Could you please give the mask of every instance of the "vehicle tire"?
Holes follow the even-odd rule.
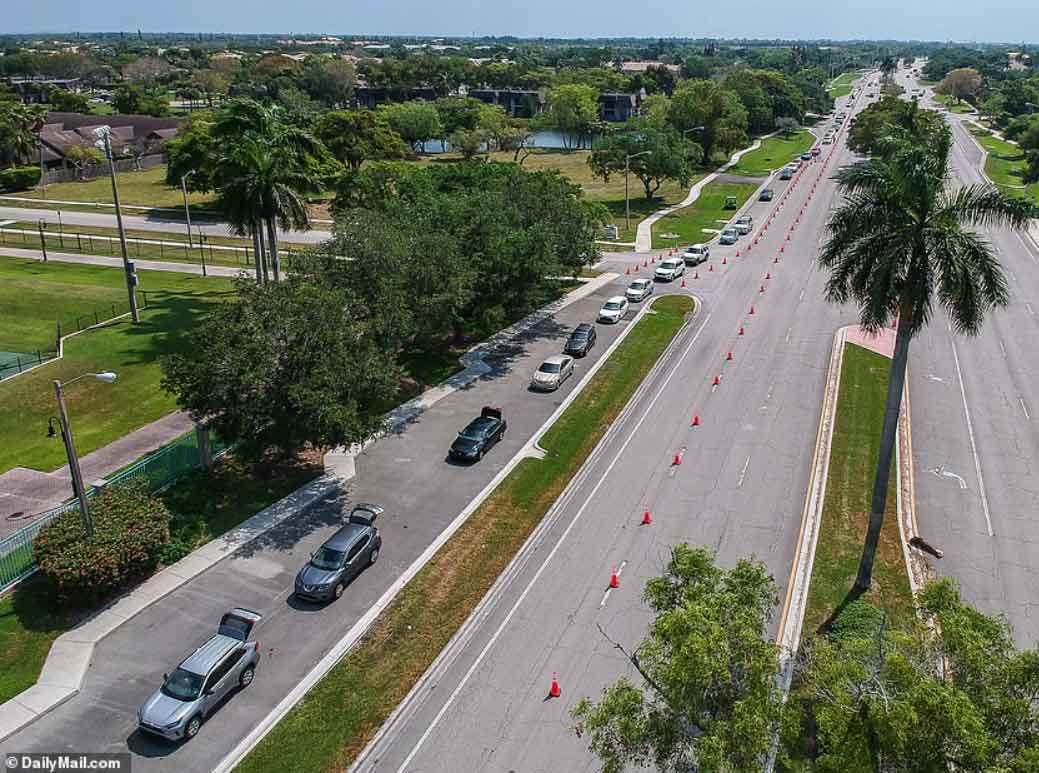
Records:
[[[379,555],[380,548],[377,547],[371,551],[369,558],[369,566],[373,565],[377,562]]]
[[[333,594],[333,600],[338,600],[343,594],[345,587],[343,582],[339,582],[335,587]]]
[[[239,678],[239,687],[243,689],[249,686],[253,679],[255,671],[254,667],[251,666],[242,671]]]
[[[185,728],[184,740],[189,740],[195,737],[199,732],[201,725],[201,715],[196,715],[191,718]]]
[[[483,455],[483,451],[481,448],[477,453],[475,459],[476,463],[482,460]]]
[[[504,438],[505,434],[505,430],[503,428],[499,433],[497,439],[498,442],[501,442]]]

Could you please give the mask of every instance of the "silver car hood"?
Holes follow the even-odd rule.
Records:
[[[182,719],[191,711],[196,701],[183,701],[170,697],[159,689],[151,696],[141,708],[141,720],[156,727],[165,727]]]
[[[329,584],[336,581],[340,570],[322,570],[309,563],[302,568],[298,574],[297,579],[302,583],[309,586],[313,586]]]
[[[561,374],[555,373],[547,373],[539,371],[536,371],[533,376],[533,380],[538,383],[542,383],[547,384],[554,383],[559,380]]]

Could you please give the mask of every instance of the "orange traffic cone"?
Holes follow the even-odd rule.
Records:
[[[685,288],[686,286],[686,281],[684,277],[683,278],[681,282],[680,287]]]
[[[754,315],[756,313],[753,305],[751,305],[750,308],[749,313],[750,315]]]
[[[734,358],[732,351],[728,351],[726,357],[726,361],[732,361]]]
[[[642,525],[650,525],[652,522],[650,511],[648,509],[644,511],[642,521]]]
[[[739,327],[738,335],[743,336],[745,335],[744,327],[742,326]]]
[[[712,386],[720,386],[720,378],[717,374],[713,379]]]
[[[696,414],[693,418],[691,424],[691,426],[699,426],[700,424],[700,418],[698,414]]]
[[[557,698],[561,696],[561,690],[560,686],[558,682],[558,676],[557,672],[553,672],[551,684],[549,692],[549,697],[553,698]]]
[[[619,580],[616,568],[611,573],[609,584],[609,588],[614,589],[619,588]]]

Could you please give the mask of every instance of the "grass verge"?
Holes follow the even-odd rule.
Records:
[[[815,141],[814,135],[806,129],[765,138],[759,148],[742,156],[737,165],[726,172],[730,174],[751,177],[765,177],[773,170],[783,166],[811,148]]]
[[[825,499],[804,620],[804,629],[808,635],[815,633],[843,607],[854,584],[869,515],[872,489],[889,377],[890,359],[853,344],[845,344]],[[915,613],[901,544],[896,511],[896,476],[893,471],[887,501],[887,510],[874,570],[874,586],[861,599],[887,611],[891,624],[910,623]]]
[[[346,769],[451,638],[559,496],[683,324],[694,303],[688,296],[663,297],[654,304],[655,313],[644,317],[540,442],[548,452],[545,460],[524,459],[437,554],[401,592],[359,643],[267,736],[238,766],[238,771],[306,771]]]
[[[291,493],[321,473],[321,467],[307,461],[275,466],[249,467],[229,455],[208,471],[200,471],[184,478],[161,495],[173,515],[171,548],[183,555],[228,531],[256,513]],[[86,611],[63,608],[54,602],[54,593],[46,579],[38,574],[21,583],[0,599],[0,704],[35,683],[53,641],[86,615]]]
[[[972,132],[978,142],[987,153],[985,168],[986,175],[998,186],[1008,193],[1015,195],[1027,195],[1039,201],[1039,182],[1026,185],[1023,179],[1027,166],[1025,155],[1020,146],[991,135]]]
[[[678,244],[688,244],[708,241],[713,235],[704,233],[704,228],[721,229],[723,222],[734,216],[736,210],[725,210],[724,205],[727,196],[736,196],[738,208],[751,196],[758,186],[752,183],[729,183],[713,182],[702,189],[699,198],[691,205],[675,211],[665,216],[654,224],[652,236],[652,249],[661,249],[673,246],[673,240],[663,238],[661,234],[674,233],[679,235]]]
[[[851,92],[853,82],[860,75],[856,72],[845,72],[833,81],[827,89],[828,93],[831,98],[836,99],[845,96]]]

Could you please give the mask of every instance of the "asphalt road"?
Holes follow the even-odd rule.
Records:
[[[123,215],[124,227],[129,230],[183,233],[186,227],[184,221],[153,216],[132,215],[124,211]],[[117,224],[114,212],[89,212],[62,210],[60,223],[71,231],[77,226],[116,228]],[[43,221],[48,224],[58,224],[58,210],[0,206],[0,221],[33,222]],[[332,235],[326,230],[296,231],[279,231],[279,239],[289,243],[312,244],[324,241]],[[200,230],[208,236],[233,236],[226,223],[192,222],[192,233],[197,235]]]
[[[938,573],[959,581],[964,598],[988,614],[1006,614],[1019,646],[1033,647],[1039,639],[1039,537],[1035,531],[1039,505],[1039,481],[1036,477],[1039,443],[1039,360],[1036,356],[1039,321],[1039,247],[1027,236],[1005,231],[987,231],[1008,276],[1011,299],[1008,307],[994,312],[974,339],[952,333],[945,313],[938,311],[929,327],[911,346],[909,373],[917,518],[922,536],[945,553],[943,559],[930,561]],[[987,183],[983,173],[985,154],[962,125],[962,116],[947,115],[955,139],[951,167],[958,184]],[[931,104],[929,89],[924,104]]]
[[[131,751],[134,771],[203,771],[212,769],[313,667],[527,441],[580,379],[572,377],[557,393],[537,394],[527,392],[529,377],[544,356],[559,352],[571,328],[580,321],[592,321],[603,300],[618,289],[608,284],[593,295],[570,305],[488,360],[495,370],[470,386],[441,400],[398,434],[379,440],[356,460],[357,475],[339,497],[329,499],[250,544],[136,616],[99,643],[79,694],[1,744],[3,753],[30,751]],[[215,713],[192,742],[175,747],[136,733],[136,711],[169,670],[214,632],[221,613],[234,606],[245,606],[265,615],[256,633],[262,644],[262,658],[254,683]],[[344,520],[353,501],[373,501],[387,508],[378,523],[385,539],[379,562],[356,579],[337,603],[327,606],[306,604],[290,598],[294,575],[307,558]],[[457,466],[446,461],[446,450],[456,434],[486,403],[504,406],[510,427],[505,439],[475,466]],[[588,358],[577,361],[578,378],[601,355],[627,322],[614,326],[599,326],[599,343]]]
[[[712,547],[725,566],[752,554],[765,562],[785,592],[798,537],[834,329],[855,320],[855,309],[839,309],[823,302],[824,277],[813,265],[836,184],[825,176],[789,241],[785,238],[809,195],[819,164],[804,176],[760,244],[748,253],[746,236],[737,246],[713,248],[714,272],[702,265],[691,286],[705,303],[697,321],[682,336],[673,357],[662,363],[614,426],[572,490],[549,515],[549,524],[516,564],[484,616],[471,623],[357,766],[362,771],[578,771],[599,769],[586,744],[571,732],[570,710],[582,696],[595,696],[621,674],[638,679],[605,635],[632,648],[644,634],[649,616],[640,599],[645,580],[660,573],[673,544],[683,541]],[[547,699],[552,672],[559,672],[562,698]],[[760,223],[774,204],[755,203],[750,211]],[[614,268],[630,265],[634,258],[618,254],[606,262]],[[620,570],[620,588],[606,593],[613,568]],[[850,158],[841,148],[828,172]],[[652,511],[652,525],[638,525],[646,508]],[[683,451],[681,466],[672,465],[673,453]],[[770,182],[781,196],[788,183]],[[692,415],[700,415],[700,426],[690,427]],[[771,262],[782,246],[779,265]]]

